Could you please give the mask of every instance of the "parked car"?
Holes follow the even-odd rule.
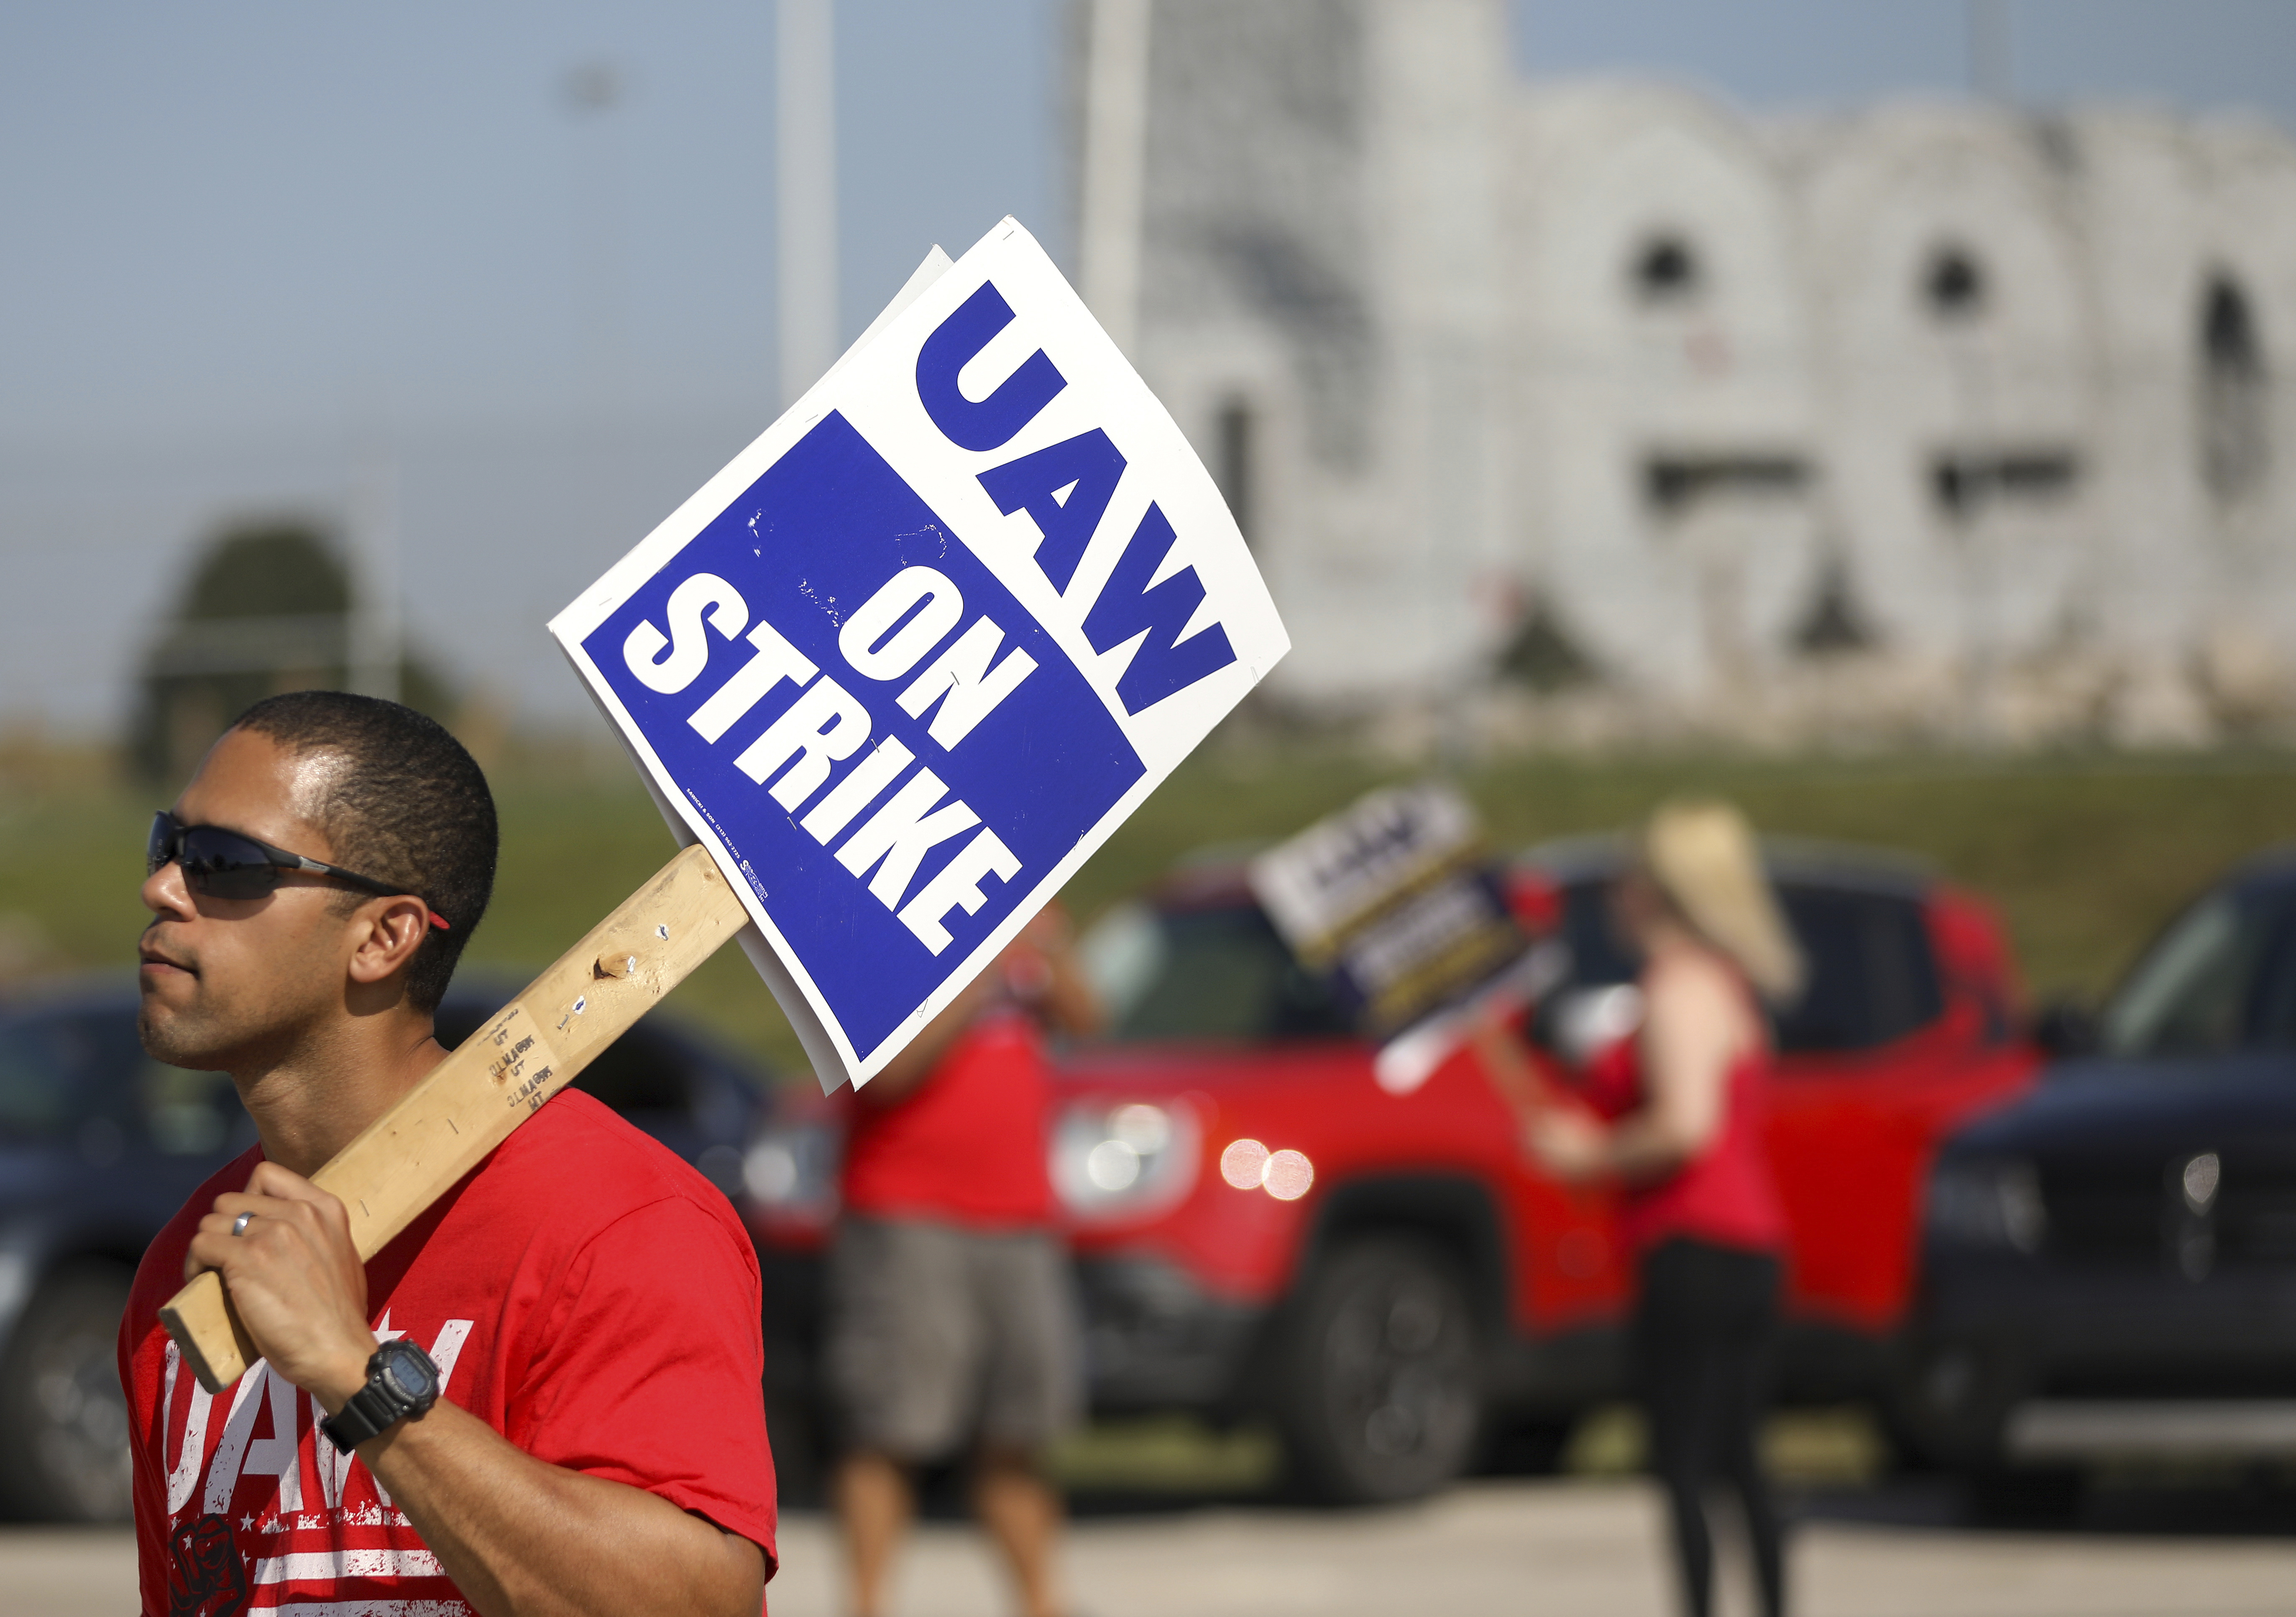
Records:
[[[1624,1389],[1621,1323],[1632,1283],[1607,1192],[1565,1187],[1528,1167],[1511,1121],[1469,1054],[1457,1053],[1411,1094],[1388,1094],[1374,1081],[1372,1051],[1284,947],[1230,860],[1182,867],[1147,899],[1101,919],[1084,945],[1113,1014],[1112,1036],[1062,1055],[1048,1165],[1078,1266],[1093,1405],[1102,1413],[1187,1410],[1220,1421],[1272,1416],[1300,1483],[1335,1500],[1410,1498],[1459,1475],[1490,1433],[1551,1458],[1576,1416]],[[1815,969],[1809,995],[1778,1023],[1783,1055],[1769,1134],[1793,1228],[1788,1392],[1816,1399],[1880,1394],[1914,1294],[1918,1200],[1933,1143],[1972,1113],[2021,1092],[2038,1059],[2021,1030],[2020,989],[1997,923],[1980,901],[1916,868],[1868,853],[1777,845],[1768,855],[1785,907]],[[829,1104],[783,1114],[751,1153],[750,1212],[769,1268],[769,1353],[799,1380],[819,1327],[815,1252],[833,1211],[839,1111]],[[1567,1079],[1566,1046],[1600,1035],[1631,974],[1607,927],[1604,891],[1620,859],[1615,842],[1592,840],[1534,850],[1514,872],[1517,903],[1556,952],[1560,978],[1533,1023],[1542,1059]]]
[[[75,983],[10,1001],[0,1012],[0,1512],[18,1517],[88,1522],[123,1520],[128,1509],[127,1416],[117,1375],[114,1343],[136,1263],[148,1243],[205,1178],[254,1142],[254,1129],[227,1075],[164,1066],[144,1055],[135,1032],[136,991],[131,980]],[[602,1054],[577,1081],[733,1191],[765,1100],[761,1075],[674,1019],[655,1014]],[[439,1016],[440,1037],[450,1045],[467,1036],[510,995],[476,981],[449,996]]]
[[[2296,851],[2282,850],[2240,867],[2179,915],[2141,956],[2095,1020],[2093,1048],[2056,1063],[2026,1098],[1959,1131],[1939,1156],[1929,1187],[1924,1295],[1907,1388],[1917,1435],[1937,1457],[1985,1483],[2013,1482],[2019,1469],[2075,1482],[2087,1461],[2127,1456],[2284,1456],[2296,1449]]]

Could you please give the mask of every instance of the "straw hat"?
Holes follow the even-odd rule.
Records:
[[[1644,825],[1635,843],[1639,865],[1696,932],[1735,963],[1759,993],[1775,1003],[1790,1003],[1801,992],[1806,966],[1765,874],[1751,827],[1736,808],[1718,800],[1678,800],[1660,805]]]

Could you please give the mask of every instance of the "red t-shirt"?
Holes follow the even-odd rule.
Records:
[[[1694,1156],[1670,1173],[1650,1181],[1630,1181],[1621,1188],[1619,1214],[1621,1235],[1637,1252],[1648,1252],[1669,1238],[1679,1237],[1747,1251],[1772,1253],[1784,1248],[1790,1230],[1764,1146],[1763,1127],[1771,1058],[1766,1047],[1746,1051],[1726,1074],[1724,1112],[1716,1134]],[[1589,1062],[1583,1093],[1599,1114],[1614,1120],[1647,1104],[1638,1036],[1630,1034],[1602,1050]]]
[[[368,1265],[370,1317],[379,1337],[408,1336],[424,1347],[444,1376],[443,1394],[539,1460],[645,1490],[761,1545],[773,1566],[777,1498],[761,1397],[760,1283],[754,1251],[726,1198],[687,1165],[586,1095],[569,1090],[553,1100]],[[341,1456],[316,1428],[316,1401],[257,1362],[231,1390],[210,1399],[157,1321],[157,1310],[181,1285],[186,1246],[217,1194],[242,1188],[260,1157],[258,1147],[203,1185],[146,1252],[122,1327],[119,1358],[129,1404],[143,1610],[150,1617],[220,1617],[278,1609],[398,1617],[464,1617],[470,1609],[408,1522],[356,1456]]]
[[[917,1218],[994,1229],[1042,1225],[1049,1217],[1050,1188],[1046,1160],[1049,1083],[1040,1035],[1031,1018],[1010,1006],[991,1010],[967,1030],[912,1095],[888,1105],[873,1104],[865,1093],[854,1100],[843,1178],[845,1208],[865,1216]]]

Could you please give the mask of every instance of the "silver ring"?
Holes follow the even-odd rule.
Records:
[[[252,1211],[243,1211],[234,1219],[231,1233],[234,1237],[243,1235],[247,1228],[256,1216]]]

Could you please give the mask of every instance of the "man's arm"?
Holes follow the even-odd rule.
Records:
[[[480,1419],[443,1400],[420,1421],[404,1421],[359,1448],[358,1454],[403,1510],[457,1586],[485,1617],[554,1613],[723,1613],[755,1617],[761,1605],[766,1565],[758,1546],[642,1490],[544,1463],[522,1453]],[[322,1394],[332,1414],[341,1398]]]
[[[1012,992],[1025,1001],[1041,1022],[1056,1031],[1086,1037],[1099,1030],[1103,1018],[1101,1005],[1077,960],[1066,915],[1053,905],[1033,918],[991,966],[981,973],[857,1094],[864,1104],[887,1105],[906,1098],[921,1086],[955,1042],[999,993]]]
[[[1052,1030],[1086,1038],[1103,1030],[1105,1011],[1084,971],[1075,950],[1073,929],[1064,911],[1056,905],[1047,907],[1023,931],[1013,948],[1033,952],[1032,970],[1041,981],[1033,1003],[1039,1020]]]
[[[644,1490],[549,1465],[523,1453],[476,1417],[442,1399],[422,1419],[403,1421],[360,1446],[358,1453],[481,1617],[680,1617],[686,1613],[753,1617],[761,1606],[765,1559],[759,1547]],[[340,1202],[275,1162],[258,1164],[244,1194],[220,1196],[192,1241],[186,1270],[220,1269],[242,1321],[274,1371],[312,1394],[332,1416],[365,1382],[365,1364],[377,1344],[366,1322],[365,1280]],[[241,1212],[256,1215],[240,1237],[230,1230]]]
[[[999,966],[995,964],[980,973],[856,1095],[864,1104],[885,1105],[905,1098],[916,1089],[1002,987]]]

